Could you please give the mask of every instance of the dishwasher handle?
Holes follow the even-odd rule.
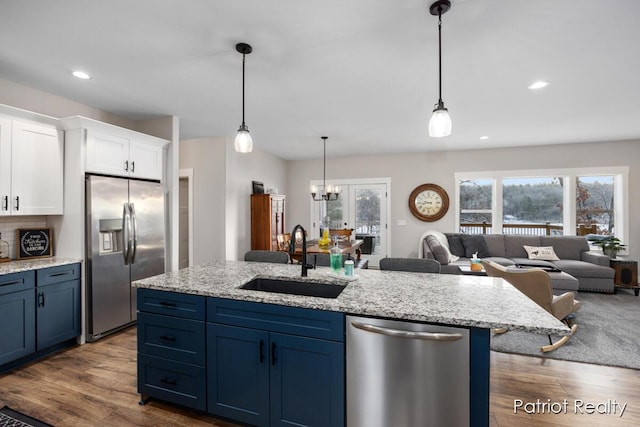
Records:
[[[441,333],[421,332],[400,330],[381,327],[373,325],[356,322],[351,322],[351,325],[356,328],[369,332],[376,333],[388,336],[410,339],[415,339],[437,341],[457,341],[463,338],[463,334],[453,333],[454,334],[446,333]]]

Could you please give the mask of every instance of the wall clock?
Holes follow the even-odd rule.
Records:
[[[436,221],[444,216],[448,210],[449,206],[449,198],[447,192],[441,187],[435,184],[427,183],[419,186],[414,189],[410,195],[408,202],[411,213],[417,218],[423,221],[430,222]]]

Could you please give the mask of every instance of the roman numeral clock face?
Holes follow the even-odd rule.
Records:
[[[441,187],[435,184],[422,184],[414,189],[410,196],[408,201],[410,210],[415,217],[423,221],[431,222],[442,218],[448,210],[449,204],[449,199],[445,190]]]

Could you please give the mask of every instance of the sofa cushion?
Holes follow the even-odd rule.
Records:
[[[554,250],[553,246],[539,246],[541,247],[524,245],[524,248],[527,253],[529,260],[547,260],[551,261],[559,259]]]
[[[556,265],[549,261],[545,260],[538,260],[526,258],[519,258],[511,258],[515,265],[523,267],[537,267],[545,269],[557,270],[558,268]]]
[[[441,265],[445,265],[449,264],[450,254],[449,250],[433,235],[428,235],[425,240],[429,246],[429,247],[435,258]]]
[[[503,257],[497,257],[491,256],[489,257],[483,258],[483,260],[494,262],[501,265],[506,267],[515,265],[515,264],[512,259]]]
[[[452,254],[459,257],[465,257],[465,250],[462,242],[460,233],[445,233],[449,245],[449,249]]]
[[[530,246],[542,246],[540,243],[540,236],[516,235],[504,235],[505,251],[505,256],[509,258],[515,257],[522,258],[529,258],[524,248],[525,245]]]
[[[470,258],[476,253],[478,258],[484,258],[490,256],[488,248],[482,235],[473,235],[461,234],[461,239],[465,249],[465,257]]]
[[[574,260],[566,260],[562,259],[557,261],[552,261],[559,269],[577,278],[585,277],[610,279],[612,284],[615,272],[615,270],[611,268],[593,264],[587,262]]]
[[[506,257],[504,242],[504,236],[500,234],[488,234],[483,236],[488,249],[490,256],[495,257]]]
[[[589,245],[586,238],[582,236],[541,236],[540,239],[541,246],[552,246],[559,259],[581,260],[581,253],[584,251],[589,251]]]

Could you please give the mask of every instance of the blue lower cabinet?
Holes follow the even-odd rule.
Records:
[[[206,387],[205,368],[198,366],[138,353],[138,392],[183,406],[206,411]]]
[[[210,413],[252,425],[264,426],[269,424],[269,373],[270,361],[269,332],[240,327],[215,324],[207,324],[207,369],[208,403],[207,408]]]
[[[271,426],[344,426],[345,409],[344,382],[345,375],[344,348],[343,343],[275,333],[270,333],[271,342],[270,409]]]
[[[0,295],[0,365],[10,362],[31,354],[36,351],[35,332],[35,291],[32,284],[31,289]]]
[[[36,288],[37,324],[37,349],[41,350],[81,335],[81,313],[80,280],[73,280],[64,282],[53,284]]]

